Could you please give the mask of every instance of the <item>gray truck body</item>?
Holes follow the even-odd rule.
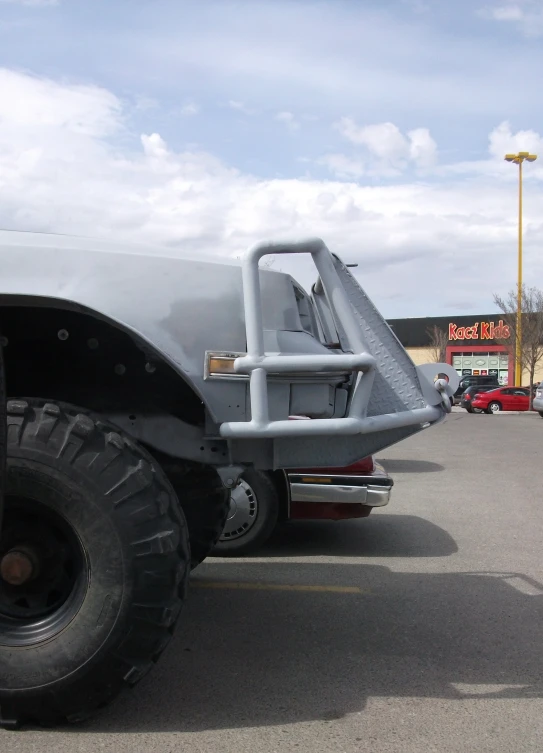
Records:
[[[346,465],[442,420],[450,409],[449,398],[456,388],[457,374],[446,363],[417,368],[346,267],[318,239],[282,244],[259,244],[247,253],[243,262],[210,256],[192,257],[179,250],[140,246],[68,236],[0,231],[0,306],[30,305],[75,310],[108,321],[133,336],[152,362],[158,359],[168,363],[205,405],[205,425],[189,426],[166,415],[129,416],[113,411],[108,417],[137,438],[173,454],[220,465],[253,464],[263,468]],[[290,275],[258,267],[259,259],[267,253],[311,253],[321,276],[309,296]],[[236,357],[233,373],[214,375],[209,373],[209,353]],[[433,380],[438,372],[448,377],[449,385]],[[294,414],[311,420],[291,421]],[[222,461],[217,460],[217,448],[221,449]],[[333,435],[334,442],[321,441]]]
[[[152,669],[171,639],[189,588],[190,573],[220,546],[229,548],[231,502],[244,483],[259,487],[246,495],[245,517],[233,523],[235,536],[246,535],[244,546],[264,541],[284,512],[281,488],[287,504],[308,498],[305,476],[284,488],[289,469],[345,467],[440,421],[448,414],[459,377],[450,365],[434,364],[416,367],[374,305],[344,264],[318,239],[256,244],[240,263],[218,258],[190,257],[179,251],[60,236],[0,231],[0,667],[0,726],[12,729],[28,724],[76,723],[95,714],[127,687],[133,687]],[[310,295],[288,275],[259,267],[264,255],[310,254],[319,273]]]

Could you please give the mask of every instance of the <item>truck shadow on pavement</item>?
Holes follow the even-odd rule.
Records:
[[[174,641],[153,673],[95,720],[73,730],[79,732],[185,732],[288,724],[317,720],[327,722],[364,711],[368,699],[402,697],[459,700],[469,698],[531,699],[543,697],[543,654],[541,647],[543,608],[543,586],[515,573],[405,573],[370,564],[305,564],[232,561],[205,565],[193,575],[191,594]],[[282,590],[266,590],[266,586],[285,584],[351,587],[352,592]],[[240,583],[248,589],[257,582],[257,590],[242,590]]]
[[[459,551],[456,542],[448,533],[436,525],[418,516],[386,513],[382,514],[374,510],[369,518],[358,520],[334,521],[294,521],[278,526],[270,540],[257,552],[257,557],[314,556],[318,555],[368,557],[434,557],[449,556]]]

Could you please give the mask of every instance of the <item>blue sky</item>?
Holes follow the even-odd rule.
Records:
[[[515,283],[516,172],[502,160],[505,151],[541,147],[543,104],[537,90],[543,63],[543,2],[392,0],[388,2],[283,0],[271,2],[99,0],[0,0],[0,219],[4,227],[116,236],[236,256],[261,237],[319,234],[344,257],[359,263],[358,276],[387,317],[492,311],[492,293],[505,293]],[[540,162],[526,167],[526,282],[543,287],[543,268],[538,263],[543,235],[542,213],[543,148]],[[295,269],[308,282],[305,265]]]

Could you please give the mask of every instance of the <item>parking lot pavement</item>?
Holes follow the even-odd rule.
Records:
[[[541,418],[538,412],[534,411],[529,412],[525,411],[501,411],[494,415],[501,417],[502,416],[523,415],[528,416],[531,418]],[[455,405],[457,406],[452,406],[452,412],[465,414],[467,410],[459,405]]]
[[[175,640],[153,674],[94,721],[70,730],[0,733],[1,752],[41,753],[46,749],[82,753],[90,751],[264,753],[272,751],[410,753],[440,752],[520,753],[543,750],[543,558],[542,454],[543,420],[522,414],[504,421],[492,416],[453,412],[443,424],[387,450],[378,457],[396,480],[391,503],[365,520],[337,523],[297,523],[282,528],[259,556],[251,559],[209,560],[194,573],[190,599]]]

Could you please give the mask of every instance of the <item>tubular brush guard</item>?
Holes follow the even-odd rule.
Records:
[[[441,421],[451,409],[450,399],[458,383],[457,372],[449,364],[428,364],[417,368],[386,322],[344,264],[330,252],[321,239],[310,239],[288,243],[259,243],[248,251],[243,262],[243,287],[247,345],[247,355],[236,359],[234,366],[237,373],[250,375],[250,394],[251,416],[250,421],[224,422],[219,431],[223,437],[240,439],[330,435],[351,436],[431,424]],[[318,311],[328,310],[340,338],[342,353],[335,352],[328,355],[265,355],[259,268],[259,259],[268,254],[295,254],[310,253],[321,278],[313,290],[314,301]],[[346,417],[303,421],[269,420],[267,377],[269,373],[300,373],[317,370],[321,372],[351,371],[355,374],[351,388]]]

